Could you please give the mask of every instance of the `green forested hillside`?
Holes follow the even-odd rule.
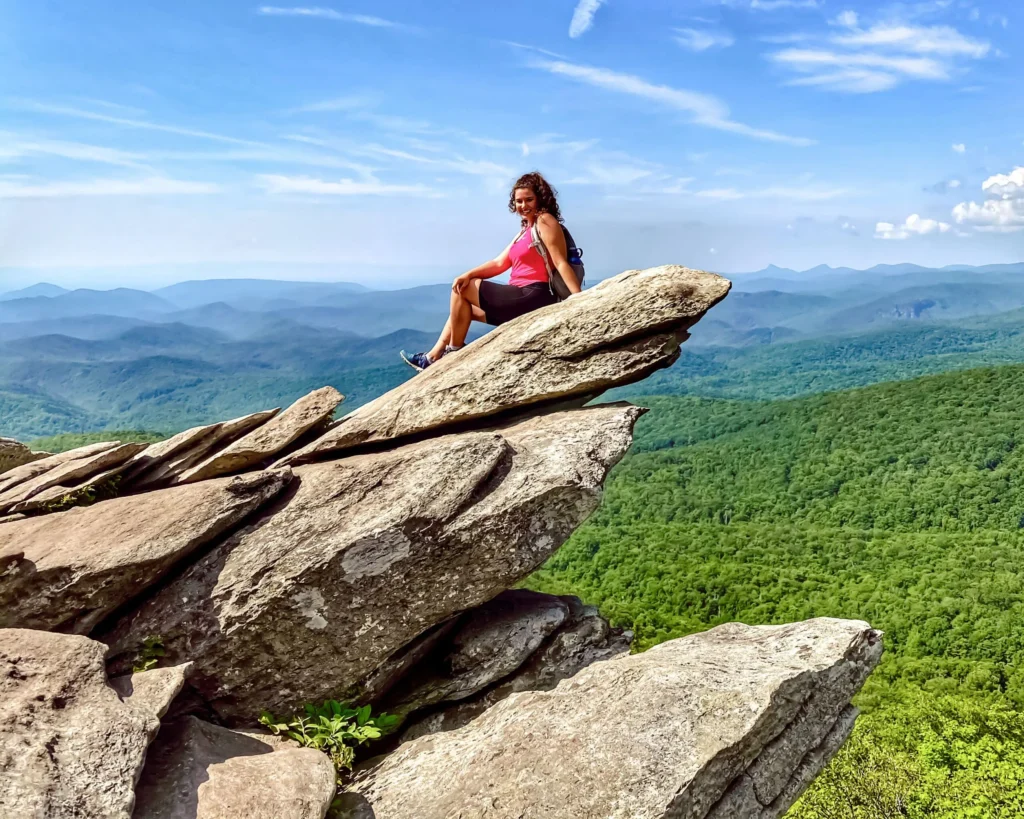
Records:
[[[170,436],[162,433],[139,430],[106,430],[97,432],[83,433],[66,433],[35,439],[29,442],[30,448],[37,451],[44,451],[54,453],[64,452],[91,444],[100,442],[119,441],[123,443],[135,442],[142,443],[152,443],[161,441]]]
[[[640,647],[726,622],[779,623],[820,615],[864,619],[885,632],[885,658],[857,701],[865,711],[851,742],[792,814],[803,819],[910,817],[1006,817],[1024,814],[1024,480],[1024,365],[959,372],[792,400],[753,402],[687,397],[650,399],[651,413],[640,421],[635,450],[612,474],[601,509],[530,582],[535,588],[579,595],[598,604],[617,622],[634,627]]]
[[[696,395],[748,399],[767,399],[805,395],[976,367],[1024,362],[1024,309],[995,315],[975,317],[953,323],[909,324],[870,333],[845,336],[831,336],[782,344],[763,344],[741,348],[721,347],[702,348],[683,345],[681,359],[671,368],[652,375],[642,386],[644,394]],[[636,387],[617,391],[619,395],[633,396],[639,394]]]

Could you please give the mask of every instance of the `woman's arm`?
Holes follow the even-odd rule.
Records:
[[[456,278],[453,284],[453,290],[459,292],[473,279],[484,279],[496,277],[511,267],[510,250],[513,243],[510,243],[497,257],[474,268]]]
[[[537,222],[541,238],[551,257],[551,261],[572,295],[581,292],[580,285],[572,268],[567,259],[567,251],[564,234],[558,222],[552,215],[545,213],[539,216]]]

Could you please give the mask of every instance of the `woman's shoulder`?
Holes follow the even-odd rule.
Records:
[[[553,229],[559,226],[558,220],[550,213],[545,212],[537,215],[537,223],[541,226]]]

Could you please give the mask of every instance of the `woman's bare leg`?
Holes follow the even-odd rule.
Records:
[[[447,346],[452,344],[452,334],[453,318],[457,310],[461,314],[465,308],[455,303],[460,301],[462,305],[469,304],[471,312],[470,320],[484,322],[486,317],[479,305],[479,282],[475,281],[465,288],[462,295],[453,292],[450,307],[450,315],[437,341],[427,354],[431,359],[436,361],[444,352]],[[469,326],[468,321],[461,335],[461,343],[452,345],[457,347],[464,343]],[[470,296],[468,300],[463,296]]]
[[[480,280],[473,280],[459,293],[453,292],[449,322],[450,338],[447,344],[456,348],[463,346],[471,323],[474,317],[474,309],[481,312],[479,296]]]

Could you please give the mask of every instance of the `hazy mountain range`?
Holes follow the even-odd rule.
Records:
[[[0,295],[0,435],[28,438],[46,434],[113,427],[135,427],[170,432],[196,424],[289,402],[312,388],[332,383],[345,393],[348,410],[413,375],[397,358],[399,348],[421,350],[431,344],[447,313],[450,285],[445,284],[376,292],[354,283],[293,282],[256,279],[186,281],[159,289],[68,290],[45,282]],[[798,352],[815,339],[827,349],[848,349],[850,336],[877,339],[877,335],[934,325],[943,337],[942,322],[971,321],[972,332],[983,334],[989,316],[1004,335],[1023,321],[1024,313],[1008,313],[1024,306],[1024,265],[960,266],[928,269],[913,265],[880,265],[865,271],[820,266],[803,272],[774,267],[733,277],[734,292],[697,325],[685,349],[706,362],[753,360],[742,351],[772,345],[781,348],[769,357],[796,371],[802,367]],[[674,370],[652,382],[673,391],[672,379],[696,377],[691,370]],[[1017,361],[1016,340],[999,355]],[[811,344],[816,360],[829,354]],[[972,344],[987,344],[984,338],[972,336]]]

